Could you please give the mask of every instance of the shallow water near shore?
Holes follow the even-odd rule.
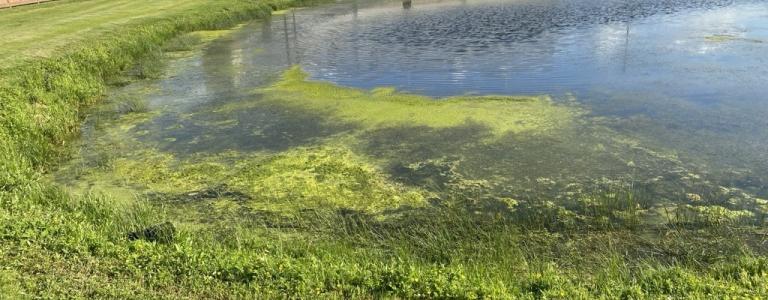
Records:
[[[293,217],[308,209],[351,209],[384,216],[460,198],[475,212],[577,215],[593,224],[610,221],[654,225],[669,221],[669,208],[702,212],[704,206],[724,209],[703,217],[762,223],[768,204],[768,137],[764,83],[768,81],[768,4],[760,1],[433,1],[415,2],[407,9],[399,2],[353,2],[282,12],[267,21],[251,23],[226,33],[199,49],[172,52],[165,78],[133,82],[112,91],[105,106],[96,109],[86,123],[80,152],[55,175],[59,181],[78,190],[137,196],[199,210],[191,219],[216,219],[217,214],[269,212]],[[126,100],[142,102],[144,109],[124,109]],[[632,216],[610,213],[612,209],[632,212]]]

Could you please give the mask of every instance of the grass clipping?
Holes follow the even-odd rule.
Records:
[[[402,126],[426,126],[436,128],[454,127],[469,123],[478,123],[488,127],[495,134],[541,132],[567,127],[581,111],[575,108],[556,104],[547,96],[461,96],[437,99],[425,96],[399,92],[390,87],[376,88],[369,91],[338,86],[330,83],[307,80],[308,75],[296,66],[285,72],[279,82],[262,91],[272,99],[287,105],[293,105],[306,109],[321,111],[339,120],[356,123],[365,128],[372,128]]]

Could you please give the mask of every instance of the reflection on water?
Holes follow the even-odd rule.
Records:
[[[469,92],[514,94],[529,93],[575,92],[592,88],[608,86],[636,90],[645,90],[647,85],[665,83],[664,90],[678,96],[693,94],[702,95],[702,89],[716,89],[727,72],[736,71],[748,60],[741,60],[719,72],[708,70],[712,63],[735,57],[760,58],[759,45],[741,45],[713,44],[705,38],[710,35],[725,34],[758,40],[765,37],[765,4],[734,4],[724,1],[452,1],[431,2],[425,1],[404,12],[396,6],[379,6],[354,13],[340,13],[333,18],[315,23],[299,14],[300,25],[299,52],[306,67],[316,78],[331,80],[344,85],[366,87],[392,85],[410,91],[436,95],[464,94]],[[705,72],[694,77],[689,76],[697,68]]]
[[[768,115],[768,87],[768,4],[758,1],[695,0],[585,1],[570,0],[532,1],[354,1],[323,7],[297,10],[273,16],[270,20],[252,23],[210,44],[202,52],[173,61],[171,76],[153,83],[158,88],[147,96],[155,115],[130,127],[127,133],[145,146],[179,156],[237,151],[278,152],[300,146],[317,145],[342,136],[353,135],[345,140],[357,153],[373,158],[397,181],[439,191],[470,178],[494,193],[518,199],[546,198],[573,202],[573,195],[617,180],[633,182],[656,200],[677,200],[693,191],[704,196],[725,197],[720,187],[736,187],[764,197],[768,195]],[[432,128],[425,126],[394,126],[372,129],[334,120],[319,112],[262,101],[260,88],[276,80],[283,70],[295,63],[303,67],[313,78],[359,88],[386,86],[433,96],[472,94],[549,94],[570,106],[574,100],[591,113],[574,126],[549,135],[508,134],[491,142],[489,128],[472,123],[450,128]]]
[[[604,116],[603,124],[662,149],[670,149],[681,157],[733,182],[748,182],[751,189],[765,195],[768,164],[768,131],[763,117],[768,111],[765,83],[768,79],[768,5],[765,1],[644,1],[417,1],[405,11],[396,3],[353,4],[324,10],[320,19],[313,10],[297,12],[299,32],[295,55],[314,78],[356,87],[394,86],[399,89],[438,96],[465,94],[573,94],[597,116]]]

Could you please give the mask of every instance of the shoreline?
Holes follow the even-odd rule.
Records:
[[[259,108],[281,113],[265,119],[278,120],[298,115],[296,130],[327,129],[323,142],[288,147],[279,151],[225,151],[214,156],[204,153],[183,159],[126,137],[120,115],[128,122],[153,115],[145,102],[128,97],[114,103],[103,97],[109,85],[156,79],[164,65],[156,60],[169,48],[184,49],[215,34],[195,31],[226,28],[298,3],[285,0],[279,5],[236,0],[225,1],[242,4],[240,11],[216,10],[144,21],[104,38],[85,42],[69,53],[0,70],[0,98],[12,100],[0,106],[0,144],[0,278],[0,290],[10,298],[203,299],[258,298],[291,298],[366,299],[375,298],[610,299],[756,297],[768,295],[768,263],[759,225],[742,222],[743,215],[727,209],[696,211],[692,208],[723,208],[696,194],[665,212],[667,223],[644,227],[638,220],[652,210],[643,202],[653,200],[641,190],[608,181],[606,189],[578,195],[566,205],[541,194],[524,200],[513,194],[499,195],[488,182],[467,176],[459,170],[459,156],[424,159],[413,154],[465,139],[466,149],[510,149],[526,145],[517,133],[535,140],[574,122],[566,122],[579,113],[552,105],[547,97],[456,97],[437,104],[430,98],[383,88],[364,90],[308,80],[298,67],[285,72],[279,82],[260,91],[264,98],[226,103],[214,111],[226,121],[229,110],[241,113],[247,121]],[[48,178],[70,155],[87,110],[102,101],[117,113],[105,143],[96,143],[96,155],[73,163],[72,181],[83,180],[83,191],[76,193]],[[349,140],[377,137],[384,145],[363,152]],[[494,122],[516,114],[531,118],[523,124]],[[457,122],[457,118],[474,109],[476,122]],[[722,198],[758,201],[729,190]],[[551,178],[535,178],[544,187],[557,185]],[[395,165],[389,171],[381,161],[389,157]],[[475,164],[485,169],[488,160],[482,157]],[[535,148],[522,148],[520,154],[535,153]],[[216,125],[225,130],[232,122]],[[386,153],[393,148],[403,153]]]

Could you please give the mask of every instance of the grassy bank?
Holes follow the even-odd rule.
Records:
[[[67,156],[67,143],[77,136],[84,109],[100,101],[109,83],[122,81],[121,74],[135,74],[137,78],[146,78],[158,73],[158,58],[162,46],[172,38],[191,31],[229,28],[239,23],[269,15],[272,11],[303,3],[299,1],[156,1],[137,3],[133,1],[60,1],[9,10],[0,11],[0,25],[7,31],[0,49],[3,53],[0,68],[0,185],[0,202],[2,206],[2,274],[0,282],[4,296],[15,298],[22,295],[51,297],[78,296],[132,295],[133,286],[114,285],[112,276],[105,273],[92,277],[91,267],[102,266],[101,256],[84,255],[61,248],[53,244],[91,248],[95,244],[81,240],[87,236],[108,238],[111,225],[91,223],[82,218],[91,213],[74,208],[90,201],[91,197],[72,198],[40,178],[49,168]],[[127,216],[107,221],[119,227],[141,221],[135,210],[103,199],[97,210],[123,211]],[[124,235],[124,228],[112,232],[119,241]],[[143,275],[136,274],[135,283],[142,282]],[[97,285],[90,279],[108,280]]]
[[[325,125],[342,129],[315,145],[296,146],[276,151],[237,151],[183,156],[149,147],[125,132],[154,115],[140,99],[120,99],[103,125],[107,137],[93,154],[70,165],[60,163],[70,155],[85,109],[100,101],[108,85],[155,77],[163,73],[162,52],[191,50],[213,33],[184,34],[193,31],[227,28],[294,3],[251,1],[154,1],[139,9],[127,1],[62,1],[12,12],[0,12],[0,22],[35,23],[48,19],[72,25],[28,32],[28,39],[15,38],[8,49],[17,53],[0,75],[0,292],[7,298],[225,299],[230,298],[483,298],[560,299],[757,298],[768,297],[768,265],[760,217],[728,201],[764,203],[729,191],[670,205],[655,226],[640,226],[638,220],[658,209],[645,204],[639,190],[624,187],[581,196],[569,206],[547,199],[515,199],[494,194],[484,182],[463,177],[448,160],[425,160],[402,166],[406,179],[395,180],[369,155],[360,154],[354,139],[385,129],[401,127],[451,131],[474,125],[490,133],[478,136],[468,131],[473,144],[496,145],[503,136],[521,134],[538,139],[569,126],[583,112],[554,104],[545,97],[460,97],[438,103],[429,98],[382,88],[366,92],[307,80],[298,68],[287,71],[279,82],[265,90],[262,101],[226,103],[210,114],[263,109],[322,114]],[[154,233],[128,234],[171,220],[178,230],[167,238],[151,238]],[[51,169],[63,164],[67,179],[75,182],[74,193],[47,179]],[[21,53],[50,39],[49,47],[33,57]],[[59,29],[67,31],[52,38],[44,36]],[[405,149],[414,141],[396,141]],[[65,21],[82,17],[92,21]],[[96,7],[101,13],[86,13]]]
[[[0,14],[2,25],[14,34],[0,48],[5,55],[0,72],[0,96],[3,100],[0,112],[4,155],[0,185],[6,189],[15,185],[14,180],[33,176],[30,170],[41,171],[47,164],[55,161],[67,140],[78,131],[82,108],[91,105],[103,95],[105,84],[130,68],[143,77],[152,76],[152,64],[134,64],[142,57],[157,55],[163,43],[182,33],[196,30],[226,28],[243,21],[267,15],[274,9],[286,6],[292,2],[233,1],[221,2],[195,1],[154,1],[150,4],[137,5],[130,1],[59,1],[37,6],[5,11]]]

